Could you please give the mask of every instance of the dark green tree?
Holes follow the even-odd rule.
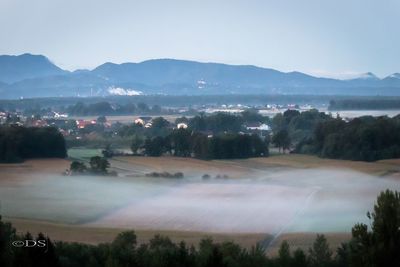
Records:
[[[145,154],[149,156],[156,156],[154,157],[160,156],[164,153],[165,149],[165,141],[163,137],[159,136],[158,136],[151,139],[149,138],[146,139],[144,146],[145,150]]]
[[[313,244],[312,246],[309,250],[309,259],[310,267],[328,267],[332,265],[332,253],[329,247],[327,240],[324,235],[317,235],[316,239]]]
[[[152,125],[150,129],[149,129],[151,136],[165,136],[169,133],[168,128],[170,124],[167,120],[162,117],[157,117],[152,120]]]
[[[97,123],[103,123],[107,122],[107,120],[105,116],[99,116],[96,120]]]
[[[369,212],[367,215],[372,221],[372,229],[369,230],[367,225],[363,224],[356,224],[352,230],[352,239],[350,242],[350,261],[351,265],[356,267],[363,266],[384,267],[382,266],[400,266],[400,255],[399,251],[400,245],[400,192],[387,190],[378,196],[377,202],[374,206],[374,211],[370,214]]]
[[[0,215],[0,266],[9,267],[11,267],[13,262],[14,257],[13,252],[12,241],[16,240],[16,230],[14,229],[10,223],[2,221],[2,217]]]
[[[108,172],[107,170],[110,166],[108,160],[99,156],[95,156],[90,158],[90,163],[89,161],[91,171],[94,173],[102,174],[106,174]]]
[[[72,174],[80,174],[84,173],[87,169],[86,165],[84,163],[77,161],[73,161],[70,165],[70,170]]]
[[[118,234],[117,236],[111,244],[111,251],[110,251],[112,259],[114,259],[116,266],[135,266],[136,261],[135,256],[135,250],[137,243],[137,239],[136,235],[134,231],[128,231]]]
[[[106,146],[102,151],[103,157],[106,158],[110,158],[114,155],[114,151],[112,149],[110,144],[106,144]]]
[[[138,151],[143,147],[144,143],[143,139],[138,135],[135,135],[132,141],[131,146],[131,150],[133,154],[138,154]]]
[[[283,152],[285,152],[285,150],[289,149],[291,145],[291,140],[288,131],[285,129],[283,129],[278,131],[273,135],[272,139],[272,143],[277,147],[280,153],[282,149]]]
[[[210,157],[209,150],[209,143],[208,138],[206,135],[202,134],[194,134],[192,137],[192,142],[193,152],[195,157],[201,159],[206,159]]]
[[[191,143],[192,135],[191,131],[186,129],[176,129],[168,136],[168,140],[170,143],[170,147],[173,151],[173,155],[183,157],[187,157],[191,156],[192,147]]]
[[[287,241],[283,241],[279,249],[278,254],[277,262],[280,267],[291,267],[292,262],[292,258],[291,256],[289,243]]]
[[[292,263],[291,267],[307,267],[308,265],[307,257],[303,250],[299,249],[296,249],[293,254]]]

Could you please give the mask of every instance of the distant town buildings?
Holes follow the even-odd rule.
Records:
[[[268,127],[268,125],[264,123],[260,123],[256,122],[257,123],[251,123],[245,124],[246,129],[252,131],[258,130],[259,131],[270,131],[271,129],[269,125]]]
[[[76,125],[78,129],[83,129],[89,125],[95,125],[97,123],[96,120],[76,120]]]

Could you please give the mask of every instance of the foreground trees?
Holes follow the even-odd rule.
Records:
[[[307,254],[301,248],[292,252],[288,243],[284,241],[279,249],[278,256],[273,258],[266,257],[262,248],[258,246],[249,249],[245,249],[232,242],[215,243],[210,239],[202,239],[197,248],[185,244],[185,242],[174,243],[167,237],[157,235],[147,243],[138,245],[135,232],[131,231],[121,233],[110,243],[101,244],[97,246],[75,243],[58,242],[54,244],[49,238],[39,234],[35,239],[28,233],[24,235],[18,235],[11,224],[2,222],[0,216],[0,266],[13,267],[21,266],[84,267],[122,267],[126,266],[135,267],[174,267],[178,266],[193,267],[322,267],[391,267],[400,266],[400,193],[387,190],[379,195],[373,212],[367,215],[371,218],[372,227],[370,230],[365,224],[358,224],[353,227],[352,238],[349,243],[343,244],[334,256],[328,245],[326,238],[319,234]],[[30,248],[16,247],[12,245],[13,241],[27,239],[46,240],[47,247],[43,248]]]
[[[357,267],[366,266],[400,266],[400,193],[387,190],[379,195],[377,202],[372,213],[368,213],[368,217],[372,220],[372,225],[370,230],[366,224],[358,224],[353,227],[352,232],[353,238],[349,244],[349,255],[351,266]]]

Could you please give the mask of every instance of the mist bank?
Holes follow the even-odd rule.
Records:
[[[354,223],[369,221],[365,215],[372,205],[377,194],[384,189],[400,190],[400,182],[389,178],[381,178],[349,170],[315,169],[294,170],[259,168],[234,179],[211,179],[204,181],[199,171],[194,172],[184,171],[185,178],[181,179],[137,177],[137,168],[135,168],[136,177],[70,176],[43,175],[39,178],[40,174],[24,175],[17,184],[3,184],[0,190],[3,216],[84,225],[91,227],[120,228],[148,230],[168,230],[225,233],[266,233],[277,235],[286,232],[336,232],[349,231]]]

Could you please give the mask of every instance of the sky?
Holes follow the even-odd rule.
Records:
[[[60,67],[70,70],[85,68],[91,69],[105,62],[121,63],[126,62],[137,62],[157,58],[171,58],[224,63],[254,65],[286,71],[300,71],[318,76],[346,78],[365,72],[372,72],[381,77],[400,71],[400,1],[396,0],[237,0],[140,0],[0,0],[0,54],[16,55],[26,53],[43,54]]]

